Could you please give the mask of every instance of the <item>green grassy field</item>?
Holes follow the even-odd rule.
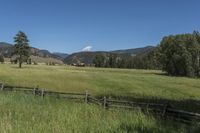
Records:
[[[69,102],[59,99],[55,99],[51,97],[46,97],[43,99],[40,97],[35,97],[31,95],[27,95],[18,93],[6,93],[0,92],[0,132],[3,133],[53,133],[186,133],[190,132],[194,133],[199,131],[199,127],[194,125],[191,128],[185,125],[174,123],[173,124],[169,121],[162,121],[154,118],[150,116],[146,116],[138,111],[114,110],[105,110],[97,106],[93,105],[83,104],[79,103]]]
[[[71,92],[85,92],[87,89],[92,95],[99,96],[105,95],[110,96],[135,97],[156,98],[171,99],[176,100],[187,99],[191,99],[200,100],[200,79],[196,79],[181,77],[175,77],[165,76],[161,71],[149,70],[141,70],[113,69],[81,68],[65,66],[49,66],[41,65],[31,66],[25,65],[21,70],[16,65],[0,64],[0,81],[10,85],[14,85],[34,87],[35,85],[39,85],[42,88],[46,88],[49,90]]]
[[[193,132],[199,133],[200,128],[197,124],[189,127],[172,121],[165,121],[157,119],[148,114],[148,116],[138,111],[116,110],[105,110],[100,107],[81,103],[69,102],[51,97],[46,97],[44,99],[30,95],[15,93],[10,93],[0,92],[0,132],[20,132],[54,132],[59,133],[63,132],[76,133],[82,132],[85,133],[108,133],[106,132],[115,133],[142,133],[184,133]],[[41,88],[55,91],[76,92],[83,92],[87,89],[93,96],[101,96],[105,95],[109,96],[126,97],[155,98],[167,99],[176,101],[183,100],[192,100],[200,101],[200,79],[194,79],[182,77],[173,77],[165,76],[163,72],[150,70],[103,69],[91,68],[81,68],[65,66],[26,65],[20,70],[17,65],[0,64],[0,81],[10,85],[25,86],[33,87],[38,84]]]

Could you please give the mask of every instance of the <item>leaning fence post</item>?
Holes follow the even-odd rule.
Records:
[[[5,90],[4,89],[4,84],[2,82],[1,87],[1,91]]]
[[[106,109],[106,105],[107,101],[106,102],[106,97],[102,98],[104,99],[103,102],[104,100],[103,104],[105,110]]]
[[[88,91],[86,91],[85,94],[85,103],[88,103]]]

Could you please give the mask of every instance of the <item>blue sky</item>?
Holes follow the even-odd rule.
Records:
[[[92,47],[92,50],[111,50],[142,47],[148,45],[155,45],[159,43],[162,37],[170,34],[185,33],[191,32],[194,30],[200,30],[200,0],[0,0],[0,41],[12,43],[14,35],[20,30],[24,31],[28,36],[30,41],[30,45],[36,47],[43,49],[47,49],[53,52],[56,51],[70,53],[80,51],[84,48],[89,49]]]

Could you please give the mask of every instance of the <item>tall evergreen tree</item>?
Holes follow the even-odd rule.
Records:
[[[14,54],[18,56],[18,58],[19,68],[23,67],[22,66],[22,63],[28,59],[29,55],[29,41],[25,33],[21,31],[19,31],[14,38],[15,45],[14,46]]]
[[[105,67],[105,56],[102,54],[98,54],[94,57],[93,62],[95,65],[95,67]]]

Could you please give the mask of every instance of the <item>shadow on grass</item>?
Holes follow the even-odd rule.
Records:
[[[20,69],[19,66],[15,65],[11,65],[10,67],[12,68],[21,70],[22,69],[26,69],[30,67],[28,66],[22,66]]]
[[[146,74],[149,74],[161,76],[174,77],[180,77],[187,78],[196,79],[200,79],[200,77],[191,77],[178,75],[171,75],[165,72],[159,73],[153,72],[151,72]]]
[[[116,132],[121,131],[129,133],[135,133],[133,132],[142,133],[168,133],[175,132],[179,133],[177,132],[188,133],[200,133],[200,125],[187,125],[174,122],[167,121],[157,120],[158,125],[160,125],[160,127],[150,127],[152,126],[148,127],[139,125],[134,125],[134,126],[130,124],[126,123],[122,123],[118,128],[119,129],[115,129],[118,130],[113,132]]]
[[[142,127],[141,125],[135,126],[125,123],[122,123],[118,128],[117,130],[122,131],[129,133],[135,133],[133,132],[144,133],[151,133],[155,132],[158,133],[162,133],[160,131],[158,132],[154,131],[156,130],[148,127]]]
[[[138,97],[128,96],[116,96],[111,94],[106,96],[108,98],[119,100],[131,101],[136,102],[154,103],[160,104],[164,104],[168,105],[173,108],[176,109],[183,110],[196,113],[200,113],[200,100],[189,99],[179,100],[168,99],[152,97],[153,98],[142,97],[136,96]],[[97,96],[97,98],[103,98],[103,96]]]

